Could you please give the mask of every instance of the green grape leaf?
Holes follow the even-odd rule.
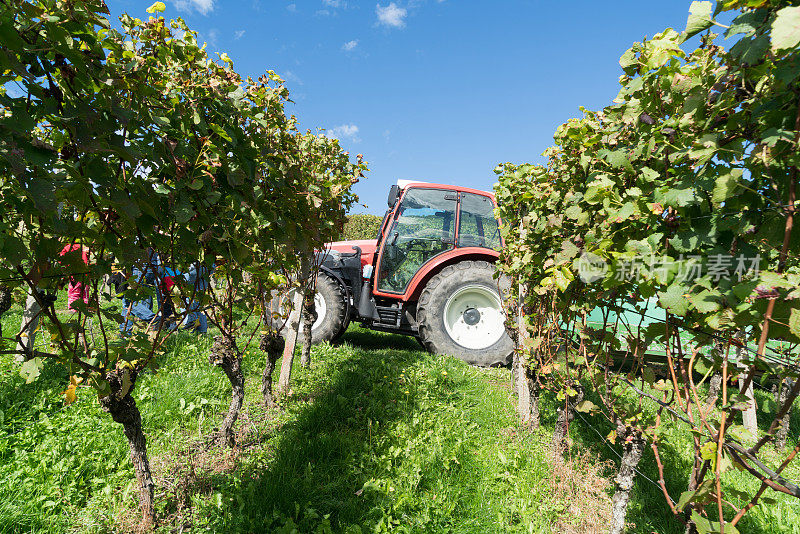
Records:
[[[777,11],[776,16],[772,24],[771,41],[771,50],[775,52],[796,47],[800,42],[800,6],[785,7]]]
[[[23,363],[20,369],[19,374],[25,379],[28,384],[32,383],[38,377],[43,366],[43,358],[39,357],[35,357]]]
[[[722,295],[716,289],[710,290],[706,289],[696,294],[690,295],[689,300],[696,310],[702,313],[709,313],[714,312],[720,309],[721,305],[719,301]]]
[[[728,434],[739,441],[743,443],[749,443],[755,440],[756,436],[752,432],[748,430],[742,425],[732,425],[728,430]]]
[[[688,288],[678,284],[674,283],[668,287],[666,291],[658,292],[659,302],[664,309],[673,314],[683,316],[688,312],[688,301],[685,295],[687,294]]]
[[[792,334],[798,338],[800,338],[800,309],[795,308],[791,310],[789,320],[789,329]]]
[[[712,203],[716,206],[718,206],[734,195],[743,172],[741,169],[735,169],[730,172],[718,177],[715,181],[715,184],[712,195]]]
[[[697,34],[709,28],[713,25],[712,14],[712,3],[709,1],[693,1],[690,7],[685,31],[687,38]]]

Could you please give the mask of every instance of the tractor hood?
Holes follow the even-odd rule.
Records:
[[[377,239],[373,239],[371,240],[362,240],[340,241],[334,242],[327,244],[325,248],[334,251],[344,254],[352,254],[354,251],[352,247],[356,246],[360,248],[362,253],[361,258],[361,263],[362,267],[368,264],[372,264],[377,245]]]

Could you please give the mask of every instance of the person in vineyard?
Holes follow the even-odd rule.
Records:
[[[197,262],[188,273],[184,275],[185,280],[191,286],[189,292],[193,297],[188,306],[187,314],[182,324],[182,328],[200,334],[205,334],[207,330],[207,318],[204,311],[201,308],[200,295],[208,289],[208,278],[211,274],[205,266]],[[216,267],[212,266],[211,273]]]
[[[79,301],[88,306],[89,302],[89,293],[90,287],[86,281],[88,272],[89,260],[89,249],[82,245],[75,243],[65,245],[58,255],[66,260],[62,262],[69,271],[68,280],[68,304],[67,308],[73,316],[81,311],[75,304]],[[78,325],[78,340],[86,347],[85,333],[82,325]],[[80,263],[74,257],[78,252],[80,255],[80,260],[84,266],[81,270]],[[88,319],[89,328],[91,329],[91,318]]]
[[[171,299],[169,293],[174,284],[172,277],[181,275],[166,267],[161,254],[151,248],[149,250],[148,268],[145,280],[147,284],[155,287],[157,310],[152,325],[157,328],[159,323],[166,321],[165,327],[171,328],[170,319],[174,313],[174,307]]]
[[[83,280],[86,273],[70,272],[68,282],[68,309],[73,312],[77,311],[74,306],[75,302],[81,300],[85,304],[89,304],[89,287]],[[82,263],[88,267],[89,263],[89,250],[85,247],[79,244],[67,244],[58,255],[67,259],[67,266],[70,268],[74,266],[76,262],[69,262],[69,256],[80,251]]]
[[[130,334],[133,328],[134,318],[138,319],[147,324],[151,323],[156,315],[152,310],[152,296],[138,301],[129,301],[124,295],[124,290],[127,284],[123,282],[119,287],[118,293],[122,294],[122,321],[120,324],[120,335],[124,336]],[[132,272],[132,278],[139,284],[151,285],[155,280],[155,274],[152,267],[154,260],[152,251],[148,249],[148,259],[146,264],[143,268],[135,267]]]
[[[39,320],[42,310],[39,302],[43,302],[49,305],[55,304],[58,296],[53,292],[48,291],[41,289],[37,289],[38,297],[32,292],[29,292],[25,305],[18,335],[17,352],[17,361],[23,361],[33,357],[36,343],[36,335],[38,330]]]
[[[181,274],[166,267],[163,271],[163,277],[157,284],[157,297],[159,308],[155,323],[157,325],[161,320],[166,321],[165,328],[174,329],[176,325],[174,324],[173,317],[175,314],[175,307],[171,295],[172,289],[174,288],[176,278],[181,276]]]

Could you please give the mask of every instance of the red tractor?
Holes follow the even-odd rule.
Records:
[[[352,319],[369,328],[414,336],[429,350],[458,357],[474,365],[489,366],[508,364],[514,346],[505,329],[505,316],[502,304],[508,289],[504,278],[495,279],[495,263],[502,245],[498,221],[494,216],[495,200],[491,193],[462,187],[401,180],[391,188],[388,199],[389,208],[384,217],[377,238],[373,240],[331,242],[318,259],[320,266],[315,297],[316,319],[312,328],[312,342],[331,341],[343,334]]]

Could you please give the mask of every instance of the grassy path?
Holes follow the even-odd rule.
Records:
[[[263,355],[251,348],[246,355],[247,396],[235,451],[207,446],[207,439],[227,402],[227,381],[206,361],[210,339],[178,334],[156,373],[143,376],[135,392],[143,417],[157,488],[161,531],[268,532],[339,532],[549,532],[558,521],[570,522],[570,496],[552,480],[546,434],[519,435],[509,397],[508,371],[473,369],[462,362],[421,352],[413,339],[350,329],[340,346],[315,346],[311,370],[296,369],[293,391],[280,411],[267,411],[260,405],[259,384]],[[4,415],[0,431],[0,532],[124,531],[133,528],[136,516],[131,469],[120,428],[101,412],[90,390],[79,389],[79,401],[65,409],[61,394],[68,376],[49,366],[35,384],[23,384],[10,357],[0,360],[0,409]]]

